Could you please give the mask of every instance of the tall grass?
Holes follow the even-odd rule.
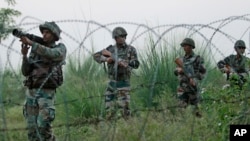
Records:
[[[14,72],[8,69],[6,69],[3,73],[1,78],[2,80],[1,86],[1,91],[3,95],[2,94],[5,103],[9,103],[8,106],[16,106],[16,104],[20,104],[21,100],[24,99],[25,95],[24,96],[25,89],[22,82],[23,81],[23,77],[21,77],[21,75],[20,71]]]
[[[143,52],[138,52],[141,64],[139,69],[133,71],[131,81],[132,86],[131,97],[131,109],[133,113],[132,117],[128,120],[118,119],[111,121],[102,120],[104,112],[104,94],[108,79],[102,65],[95,62],[91,55],[82,57],[84,61],[73,58],[68,58],[67,63],[64,67],[64,83],[57,91],[56,112],[56,117],[54,131],[57,136],[58,140],[72,140],[79,141],[83,140],[94,141],[116,141],[120,140],[127,141],[136,141],[140,140],[151,141],[159,141],[163,140],[174,141],[184,141],[188,140],[193,141],[220,141],[229,139],[229,124],[250,124],[249,98],[250,96],[249,83],[246,87],[240,94],[233,89],[228,89],[222,90],[221,86],[226,83],[225,79],[221,73],[217,70],[210,56],[204,49],[204,47],[198,45],[194,50],[196,54],[201,54],[205,61],[205,65],[207,68],[207,74],[201,86],[206,90],[201,94],[202,100],[200,104],[203,117],[199,119],[192,115],[192,106],[185,109],[176,108],[177,99],[175,94],[178,83],[176,77],[173,72],[175,68],[174,58],[184,55],[178,43],[173,42],[172,46],[162,43],[155,47],[155,41],[149,37],[149,41],[145,44],[146,48]],[[21,102],[24,98],[24,88],[20,86],[20,82],[16,80],[12,72],[6,71],[3,76],[5,81],[2,83],[3,101],[9,98],[16,102]],[[22,107],[12,104],[4,109],[5,114],[4,118],[1,117],[0,122],[1,126],[5,117],[7,129],[26,127],[22,115]],[[0,140],[26,140],[26,130],[15,131],[11,131],[1,132]],[[18,78],[22,78],[21,74],[17,72]],[[20,95],[15,94],[20,92]]]
[[[65,76],[65,82],[61,88],[58,90],[65,94],[63,95],[59,95],[58,97],[58,101],[60,100],[61,102],[66,101],[70,101],[74,101],[68,104],[72,106],[71,110],[71,115],[75,117],[83,117],[85,118],[96,117],[100,116],[103,112],[103,95],[105,87],[105,83],[107,80],[106,75],[102,68],[102,66],[98,64],[93,60],[92,56],[88,56],[83,59],[85,59],[83,64],[79,66],[76,65],[78,61],[70,58],[67,63],[66,71]],[[66,100],[62,100],[66,98],[67,96]]]

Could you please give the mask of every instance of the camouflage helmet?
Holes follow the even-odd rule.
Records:
[[[245,42],[242,40],[237,40],[234,45],[234,48],[242,47],[246,48]]]
[[[195,44],[193,39],[189,38],[185,38],[180,45],[181,45],[182,48],[184,45],[189,45],[194,49],[195,48]]]
[[[42,33],[44,29],[48,29],[49,30],[55,35],[56,39],[54,40],[58,41],[60,37],[61,30],[57,24],[53,21],[51,22],[47,22],[47,21],[43,24],[39,25],[39,28],[41,32]]]
[[[116,37],[123,36],[127,36],[127,34],[126,30],[122,27],[118,27],[114,28],[114,29],[112,33],[112,36],[114,40]]]

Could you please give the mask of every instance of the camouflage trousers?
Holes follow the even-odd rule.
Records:
[[[130,86],[128,81],[110,81],[106,90],[105,95],[105,99],[106,117],[108,119],[113,118],[118,115],[118,116],[120,115],[125,118],[129,116],[130,114],[129,104],[130,102]]]
[[[177,92],[177,96],[178,94],[179,101],[178,105],[182,108],[186,108],[189,104],[194,106],[193,113],[195,116],[201,118],[202,116],[201,112],[200,111],[200,107],[199,109],[198,105],[200,98],[200,96],[198,92],[199,91],[184,91],[186,90],[181,87],[178,87]]]
[[[26,92],[26,99],[25,104],[23,110],[23,114],[25,118],[27,123],[28,133],[28,140],[31,141],[55,141],[55,137],[52,132],[52,127],[51,123],[55,118],[55,109],[54,105],[55,95],[55,89],[40,89],[40,91],[37,90],[39,89],[28,89]]]
[[[184,108],[188,106],[189,104],[197,106],[196,105],[198,104],[199,100],[199,95],[197,89],[198,88],[194,88],[191,90],[186,87],[182,87],[180,85],[177,89],[177,95],[179,99],[179,106]]]

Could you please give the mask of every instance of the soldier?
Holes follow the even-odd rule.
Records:
[[[174,72],[177,77],[178,75],[179,85],[177,89],[177,95],[179,99],[179,106],[185,108],[189,105],[188,104],[194,105],[195,109],[194,112],[197,117],[201,117],[201,113],[200,113],[198,108],[199,96],[199,84],[198,82],[203,79],[206,72],[206,70],[204,66],[204,61],[202,57],[194,53],[193,50],[195,48],[195,44],[192,38],[185,38],[180,45],[184,48],[185,53],[184,57],[177,58],[174,62],[178,65],[177,66]]]
[[[217,64],[218,67],[221,71],[222,72],[227,74],[227,80],[229,80],[231,84],[226,86],[237,86],[241,91],[243,86],[247,80],[248,75],[249,65],[248,67],[249,58],[243,55],[245,51],[246,47],[245,42],[242,40],[237,40],[234,45],[234,48],[237,54],[235,55],[230,55],[226,57],[222,60],[220,60]]]
[[[105,94],[105,100],[106,116],[108,119],[113,118],[115,113],[119,110],[124,118],[127,118],[130,114],[129,104],[130,102],[130,83],[131,69],[136,69],[138,68],[140,63],[139,62],[137,57],[137,53],[136,49],[132,46],[129,45],[125,42],[127,34],[126,30],[122,27],[117,27],[113,30],[112,35],[113,39],[115,40],[116,44],[108,46],[107,48],[95,53],[93,56],[96,62],[100,63],[104,63],[107,62],[108,70],[108,76],[110,80],[107,87]]]
[[[59,40],[61,31],[57,24],[54,22],[46,22],[40,25],[39,28],[42,34],[44,44],[38,43],[24,36],[21,37],[22,47],[21,52],[23,56],[22,66],[21,67],[22,73],[26,78],[24,85],[28,88],[26,92],[26,100],[25,105],[23,111],[24,116],[27,122],[28,132],[28,140],[33,141],[56,141],[55,137],[52,132],[52,122],[55,117],[55,108],[54,104],[55,98],[56,88],[61,85],[63,80],[62,71],[62,66],[65,62],[66,54],[66,46],[62,43],[56,44],[55,42]],[[31,46],[29,57],[27,57],[28,51]]]

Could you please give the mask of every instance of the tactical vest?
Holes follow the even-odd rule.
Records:
[[[64,64],[47,61],[43,61],[45,60],[41,61],[31,62],[31,65],[32,69],[29,76],[26,77],[26,80],[24,80],[24,85],[31,89],[34,88],[47,88],[54,89],[62,85],[63,81],[63,77],[62,66]],[[40,58],[39,56],[38,58]]]
[[[113,64],[108,64],[108,72],[109,76],[111,79],[115,79],[116,76],[117,78],[117,80],[126,80],[130,78],[131,72],[130,68],[129,67],[125,68],[123,67],[117,66],[117,70],[115,64],[115,63]],[[129,62],[131,58],[131,53],[132,47],[128,45],[125,45],[125,46],[118,49],[116,46],[111,45],[105,49],[107,49],[109,51],[117,57],[118,61],[122,60],[126,62],[126,63],[130,63]],[[117,76],[114,75],[118,74],[117,75]]]
[[[183,57],[182,56],[183,64],[184,72],[190,77],[195,77],[195,74],[199,72],[199,66],[200,68],[199,63],[200,63],[199,60],[200,56],[199,55],[195,55],[190,58],[186,59]]]
[[[243,55],[241,59],[242,60],[237,60],[237,55],[231,55],[230,57],[229,64],[234,70],[235,71],[238,73],[247,73],[246,69],[245,68],[246,59]]]

